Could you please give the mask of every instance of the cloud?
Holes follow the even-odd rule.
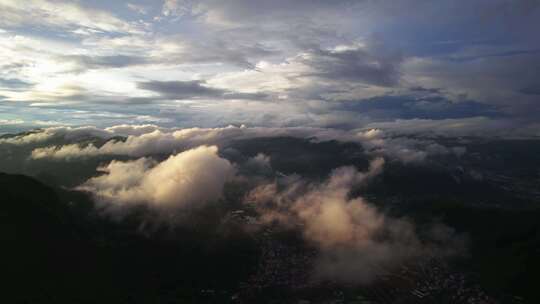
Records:
[[[117,125],[106,128],[105,127],[105,131],[110,132],[114,134],[130,136],[140,136],[140,135],[153,132],[157,130],[164,131],[166,130],[166,128],[162,128],[156,125],[151,124],[137,125],[133,125],[123,124],[121,125]]]
[[[462,147],[457,146],[453,147],[447,147],[428,139],[416,138],[412,138],[405,136],[397,136],[391,130],[387,131],[383,129],[371,129],[358,132],[357,136],[362,139],[360,141],[367,152],[376,155],[383,155],[392,159],[396,159],[404,163],[419,163],[425,161],[428,157],[432,156],[449,155],[462,156],[465,152]]]
[[[367,128],[379,128],[385,130],[389,134],[402,134],[424,136],[442,136],[446,137],[467,136],[490,137],[498,137],[505,138],[538,136],[540,133],[540,126],[537,124],[531,124],[526,121],[521,122],[509,119],[492,119],[488,117],[483,117],[475,117],[456,119],[442,119],[438,120],[428,119],[398,119],[393,121],[383,122],[376,122],[366,125]]]
[[[123,162],[119,161],[113,161],[107,165],[98,169],[102,174],[88,180],[76,189],[90,192],[107,208],[114,209],[141,204],[144,204],[154,209],[168,212],[190,208],[196,208],[202,206],[206,203],[217,200],[221,197],[225,182],[233,177],[235,172],[234,166],[228,161],[218,156],[218,148],[214,146],[202,146],[174,155],[159,163],[147,158],[142,158],[132,161]]]
[[[213,99],[217,98],[222,99],[256,99],[260,100],[265,98],[265,94],[260,93],[256,94],[242,93],[238,93],[226,90],[206,86],[204,81],[198,80],[194,80],[190,81],[158,81],[138,82],[138,88],[145,90],[156,92],[165,98],[170,99]]]
[[[218,74],[208,80],[209,83],[222,87],[235,87],[248,92],[267,92],[290,102],[304,102],[308,108],[307,100],[347,100],[356,99],[360,100],[369,97],[378,96],[388,92],[389,88],[397,86],[400,79],[400,64],[402,59],[399,53],[389,51],[376,44],[371,45],[364,43],[349,43],[327,48],[315,46],[297,53],[277,63],[261,61],[256,65],[254,70],[238,71]]]
[[[131,117],[145,113],[186,126],[215,127],[232,123],[271,126],[314,126],[358,128],[365,122],[399,119],[439,119],[503,115],[507,119],[532,121],[538,116],[536,78],[540,46],[532,29],[538,27],[539,5],[532,0],[509,6],[506,0],[478,1],[463,10],[463,4],[445,0],[435,4],[416,0],[406,0],[397,5],[391,1],[263,1],[167,0],[159,7],[141,6],[139,2],[120,4],[106,3],[33,0],[26,2],[7,0],[1,2],[0,23],[0,99],[13,102],[22,112],[34,104],[65,111],[45,112],[38,118],[25,114],[20,118],[26,121],[53,120],[73,124],[70,111],[90,108],[94,111],[122,113]],[[113,122],[103,116],[82,121],[102,125],[128,122],[130,118],[117,119]],[[411,94],[408,88],[432,88],[430,99]],[[343,101],[355,101],[344,106]]]
[[[152,63],[147,57],[143,57],[139,56],[118,54],[119,55],[99,55],[95,56],[85,55],[67,55],[59,56],[59,61],[64,61],[73,62],[75,66],[74,69],[76,71],[83,71],[89,69],[112,68],[121,68],[140,65]]]
[[[538,85],[533,85],[526,87],[523,88],[519,90],[522,93],[528,95],[540,95],[540,84],[536,84]]]
[[[129,9],[141,15],[146,15],[148,12],[148,7],[141,5],[131,3],[127,3],[126,6]]]
[[[352,227],[349,218],[335,226],[329,225],[324,225],[325,214],[320,213],[324,210],[333,211],[337,214],[350,217],[354,213],[342,212],[348,206],[348,195],[353,186],[358,187],[365,183],[382,172],[384,164],[384,159],[378,158],[371,162],[368,172],[359,172],[353,167],[341,167],[334,170],[328,180],[320,184],[310,184],[298,176],[292,176],[270,183],[261,185],[252,190],[246,197],[246,203],[251,204],[260,214],[261,223],[271,223],[276,221],[285,226],[300,224],[306,227],[305,236],[324,245],[338,244],[353,236],[350,232]],[[322,226],[315,225],[316,219],[320,220]]]
[[[138,84],[138,87],[142,89],[157,92],[163,95],[172,97],[180,99],[196,97],[216,97],[226,93],[222,90],[203,86],[203,82],[196,80],[191,81],[166,81],[168,82],[158,81],[142,82]]]
[[[177,69],[179,65],[187,65],[190,69],[194,68],[204,70],[209,67],[211,72],[214,68],[230,70],[232,68],[253,68],[256,62],[261,59],[278,55],[280,51],[265,43],[256,40],[244,39],[234,40],[225,33],[206,32],[194,37],[187,33],[179,32],[165,34],[148,32],[143,35],[115,36],[90,36],[83,41],[83,46],[88,49],[95,50],[91,55],[109,56],[116,55],[122,55],[138,59],[137,63],[145,59],[146,67],[150,72],[159,65],[159,70],[167,70],[171,73],[178,74],[178,70],[170,70]],[[169,77],[160,74],[155,74],[163,81],[167,81]],[[145,54],[144,58],[140,58],[141,54]]]
[[[15,78],[8,79],[0,78],[0,88],[1,88],[22,89],[30,87],[32,85],[30,83],[23,81],[19,79],[13,79]]]
[[[15,27],[39,25],[45,25],[50,27],[80,29],[91,32],[112,32],[121,33],[138,32],[135,26],[118,18],[109,12],[88,7],[83,6],[77,3],[69,2],[41,0],[32,0],[23,2],[15,0],[5,0],[0,3],[0,24],[9,27]]]
[[[19,119],[0,119],[0,125],[14,125],[23,124],[24,122],[23,120]],[[2,141],[2,139],[0,139],[0,144]]]
[[[325,141],[334,140],[342,142],[353,142],[361,144],[367,153],[377,156],[385,156],[406,163],[423,161],[430,156],[450,154],[455,154],[454,147],[446,147],[429,139],[413,138],[401,136],[390,127],[388,132],[376,128],[364,130],[345,130],[326,128],[310,128],[306,127],[290,128],[266,128],[262,127],[230,126],[219,128],[196,128],[174,129],[161,128],[153,125],[121,125],[102,129],[91,127],[60,127],[50,128],[1,140],[0,143],[23,144],[42,142],[56,138],[62,138],[76,143],[36,147],[31,154],[31,159],[75,160],[79,158],[94,157],[104,155],[124,155],[132,157],[175,153],[203,145],[216,145],[220,147],[224,147],[237,140],[259,138],[265,138],[285,136],[308,139],[314,141]],[[122,140],[111,139],[100,146],[92,144],[81,145],[75,141],[85,138],[99,137],[105,140],[119,135],[128,137]],[[406,127],[402,130],[406,134]]]
[[[270,176],[274,173],[271,165],[271,161],[270,157],[262,153],[258,153],[258,154],[246,160],[239,169],[239,174],[249,176],[250,181],[255,181],[259,177]]]
[[[48,158],[69,160],[82,157],[96,156],[100,155],[97,148],[92,144],[82,147],[77,144],[69,144],[56,147],[57,146],[52,147],[38,148],[32,151],[31,158],[34,159],[41,159]]]
[[[257,155],[249,159],[248,160],[245,165],[249,167],[250,167],[261,170],[266,170],[271,167],[270,162],[270,157],[262,153],[258,153]]]
[[[16,145],[37,144],[47,143],[48,141],[55,140],[61,140],[67,142],[94,138],[107,139],[117,136],[139,136],[143,134],[150,133],[159,130],[168,130],[154,125],[150,125],[117,125],[103,129],[92,126],[83,126],[79,127],[65,126],[58,126],[32,130],[32,131],[22,133],[8,138],[0,139],[0,144],[12,144]],[[47,126],[60,124],[58,122],[50,121],[34,121],[35,124]]]
[[[312,128],[260,128],[256,127],[250,128],[243,126],[230,126],[221,128],[189,128],[162,132],[158,129],[148,133],[128,136],[124,141],[112,140],[99,147],[90,144],[82,148],[77,144],[39,148],[32,151],[32,158],[37,159],[46,158],[65,159],[103,155],[126,155],[134,157],[138,157],[155,154],[168,154],[196,147],[202,145],[214,145],[221,146],[236,140],[263,137],[289,136],[303,138],[315,137],[322,140],[353,138],[355,135],[339,130]],[[103,135],[110,136],[114,135],[109,131],[116,131],[133,132],[126,127],[118,128],[113,128],[103,131]],[[50,128],[46,133],[48,137],[54,135],[54,129]]]
[[[537,81],[533,76],[540,61],[540,54],[534,53],[521,54],[517,53],[501,59],[497,57],[487,57],[477,60],[456,62],[437,58],[425,58],[413,57],[406,60],[402,65],[404,81],[412,85],[427,87],[445,88],[442,96],[452,101],[471,100],[487,106],[496,107],[497,111],[517,120],[538,115],[538,108],[536,104],[536,97],[527,90],[522,90]],[[461,52],[474,54],[483,53],[482,48],[470,48]],[[484,113],[480,113],[473,108],[463,109],[483,116],[489,116]],[[485,47],[489,50],[494,47]]]
[[[397,84],[399,80],[399,65],[402,59],[399,53],[390,53],[384,54],[385,49],[369,49],[364,45],[351,45],[349,46],[339,46],[332,49],[319,49],[315,50],[302,59],[304,63],[311,67],[313,71],[306,74],[328,79],[339,80],[344,80],[382,86],[392,86]]]
[[[94,136],[104,138],[110,137],[112,134],[108,133],[108,132],[98,128],[89,126],[83,127],[68,127],[62,126],[60,127],[53,127],[39,130],[35,130],[7,138],[0,139],[0,143],[9,144],[20,145],[40,143],[55,139],[61,138],[68,141]]]
[[[295,17],[300,18],[311,15],[318,17],[324,17],[323,12],[333,12],[354,7],[355,1],[347,0],[343,0],[333,1],[331,4],[326,1],[311,1],[307,0],[293,1],[287,1],[279,0],[270,2],[238,0],[230,1],[225,4],[220,1],[212,0],[196,1],[166,0],[166,6],[176,9],[180,8],[180,12],[186,14],[186,12],[195,12],[201,19],[210,24],[218,26],[253,24],[259,21],[263,21],[268,22],[279,17],[286,22],[288,22]],[[324,18],[326,20],[331,18]]]
[[[451,101],[438,92],[427,91],[427,95],[421,94],[406,95],[386,96],[380,96],[358,101],[345,101],[338,107],[345,111],[361,113],[374,120],[409,119],[435,119],[462,118],[482,116],[495,118],[505,116],[497,108],[489,104],[481,103],[470,100],[463,100]]]
[[[351,190],[364,186],[383,171],[384,161],[381,157],[371,161],[368,172],[359,172],[353,167],[343,167],[335,169],[327,180],[321,183],[309,183],[300,178],[262,185],[252,190],[246,199],[246,203],[254,207],[259,214],[259,220],[264,224],[276,223],[281,226],[301,230],[306,240],[316,245],[319,251],[314,273],[320,278],[360,283],[367,283],[372,281],[379,275],[410,259],[438,251],[438,254],[454,254],[459,252],[463,247],[451,248],[455,245],[463,245],[460,240],[454,239],[451,233],[438,237],[450,242],[448,251],[436,248],[429,244],[424,243],[419,239],[413,224],[405,219],[395,218],[383,214],[361,197],[350,197]]]
[[[186,15],[190,15],[196,13],[196,6],[195,1],[191,0],[165,0],[163,4],[162,11],[162,15],[167,16],[179,17]]]

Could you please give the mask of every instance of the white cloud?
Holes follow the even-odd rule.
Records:
[[[172,156],[160,163],[144,158],[126,162],[114,161],[99,169],[103,174],[90,179],[77,188],[93,193],[105,207],[115,208],[139,204],[146,204],[151,207],[159,210],[170,211],[201,206],[208,202],[217,200],[221,197],[224,183],[234,176],[235,169],[232,164],[228,161],[218,156],[218,148],[214,146],[201,146]]]
[[[431,140],[395,136],[392,132],[387,133],[379,129],[372,129],[364,131],[353,131],[323,128],[272,128],[236,126],[229,126],[221,128],[199,128],[171,129],[163,128],[153,125],[119,125],[103,129],[92,127],[82,127],[78,128],[66,127],[50,128],[35,132],[26,136],[19,136],[1,141],[0,142],[24,144],[34,142],[44,142],[52,137],[74,140],[85,136],[89,137],[94,136],[107,139],[117,135],[127,136],[126,140],[110,140],[100,147],[90,144],[83,147],[76,143],[57,146],[40,147],[33,149],[31,157],[35,159],[54,159],[58,160],[91,157],[102,155],[125,155],[133,157],[139,157],[157,154],[169,154],[193,148],[202,145],[216,145],[220,147],[224,146],[235,140],[268,137],[288,136],[319,141],[337,140],[343,142],[355,142],[361,144],[369,154],[382,155],[407,163],[424,161],[428,156],[454,153],[453,150],[436,143]]]
[[[260,153],[255,156],[247,160],[246,164],[245,165],[256,170],[260,170],[265,171],[263,170],[268,170],[271,168],[271,164],[270,157],[262,153]]]
[[[84,7],[75,2],[71,2],[40,0],[29,0],[25,1],[13,0],[2,0],[0,3],[0,24],[4,26],[15,27],[33,25],[43,25],[52,27],[81,29],[92,32],[114,32],[121,33],[138,32],[134,26],[122,20],[108,12],[88,7]]]
[[[113,135],[99,128],[89,126],[81,127],[75,127],[63,126],[61,127],[53,127],[40,130],[36,130],[12,137],[0,140],[0,143],[6,143],[19,145],[39,143],[47,141],[54,138],[62,138],[66,140],[71,140],[79,138],[94,136],[99,137],[106,138]]]
[[[121,124],[123,125],[118,125],[105,128],[105,132],[106,131],[116,134],[130,136],[140,136],[140,135],[153,132],[157,130],[163,131],[167,129],[163,128],[156,125],[151,124],[139,125],[135,125]]]
[[[355,135],[339,130],[312,128],[262,128],[256,127],[250,128],[243,126],[239,127],[230,126],[221,128],[190,128],[162,132],[159,128],[149,133],[128,136],[125,141],[109,141],[99,148],[93,145],[82,147],[76,144],[56,147],[37,148],[32,153],[32,158],[36,159],[43,158],[63,159],[68,158],[86,157],[100,155],[126,155],[134,157],[138,157],[155,154],[168,154],[202,145],[216,145],[221,146],[234,140],[261,137],[291,136],[302,138],[316,137],[320,140],[329,140],[334,139],[338,140],[353,139]],[[117,128],[113,127],[103,131],[105,135],[111,136],[110,131],[118,131],[122,130],[127,133],[137,133],[133,130],[125,127]],[[150,131],[154,127],[144,128],[138,130]]]
[[[376,155],[383,155],[400,161],[404,163],[417,163],[425,161],[430,156],[454,154],[458,156],[464,155],[465,151],[463,147],[447,147],[425,138],[412,138],[405,136],[397,136],[391,131],[383,131],[383,129],[368,129],[357,133],[357,136],[361,138],[361,142],[364,148],[370,153]]]
[[[75,141],[86,138],[96,138],[107,139],[116,136],[140,135],[158,130],[167,130],[153,125],[118,125],[103,129],[91,126],[71,127],[73,126],[58,126],[35,130],[30,132],[4,139],[0,139],[0,143],[5,143],[18,145],[46,143],[48,141],[54,139],[62,139],[66,141]],[[54,125],[58,125],[58,122],[52,121],[34,121],[35,124],[47,126]],[[73,146],[68,149],[67,147],[64,151],[71,151],[64,156],[70,155],[79,151],[78,146]],[[86,149],[87,152],[92,149]]]
[[[163,4],[162,11],[163,15],[167,16],[174,15],[181,15],[185,13],[185,9],[182,9],[182,0],[165,0]]]
[[[25,122],[21,119],[0,119],[0,125],[13,125],[22,124]]]
[[[50,120],[36,120],[32,121],[32,123],[38,126],[64,126],[67,124],[58,121]]]
[[[142,15],[146,15],[148,13],[148,9],[146,6],[134,4],[132,3],[127,3],[126,6],[129,9],[137,13]]]

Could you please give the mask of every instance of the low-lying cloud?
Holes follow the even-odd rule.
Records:
[[[300,229],[307,241],[315,244],[319,251],[315,272],[320,278],[365,283],[370,282],[385,271],[421,255],[435,252],[447,254],[456,254],[463,248],[461,240],[453,237],[452,231],[437,234],[436,241],[444,240],[451,249],[439,248],[421,241],[412,222],[405,219],[391,217],[379,211],[362,197],[351,197],[351,190],[364,186],[383,171],[384,159],[377,158],[371,162],[367,172],[359,172],[355,167],[342,167],[335,169],[328,179],[321,183],[310,183],[300,178],[295,178],[262,185],[251,191],[245,200],[259,212],[259,221],[263,224],[277,223],[281,226]]]
[[[168,211],[201,206],[208,202],[218,200],[221,196],[225,182],[234,176],[235,168],[230,162],[218,156],[218,148],[214,146],[202,146],[174,155],[159,163],[149,158],[142,158],[132,161],[113,161],[107,165],[98,169],[103,174],[88,180],[77,188],[91,193],[96,197],[97,201],[112,209],[143,204],[155,209]]]
[[[379,129],[369,129],[369,130],[358,132],[357,134],[363,147],[370,153],[376,155],[384,155],[400,161],[404,163],[419,163],[425,161],[428,156],[445,155],[449,155],[462,156],[465,152],[464,148],[459,146],[447,147],[433,141],[426,139],[413,138],[404,136],[397,136]]]
[[[254,127],[250,128],[243,126],[229,126],[221,128],[193,128],[165,131],[157,129],[149,133],[130,135],[124,140],[112,140],[99,147],[92,144],[81,146],[77,144],[71,144],[60,146],[53,146],[35,149],[32,153],[32,158],[37,159],[46,158],[59,159],[88,157],[102,155],[126,155],[134,157],[138,157],[155,154],[167,154],[185,150],[202,145],[215,145],[220,146],[235,140],[263,137],[269,137],[290,136],[300,138],[316,138],[320,140],[331,140],[354,141],[354,134],[341,130],[314,128],[266,128]],[[109,134],[112,130],[126,129],[125,126],[121,128],[108,129]]]
[[[79,127],[63,126],[59,126],[40,129],[37,129],[10,137],[0,139],[0,144],[6,144],[21,145],[46,143],[56,139],[67,141],[76,141],[88,138],[97,137],[95,138],[107,139],[116,136],[138,136],[158,130],[165,130],[165,129],[155,125],[150,124],[140,125],[131,125],[123,124],[102,129],[94,126],[83,126]]]
[[[47,159],[66,160],[107,155],[111,156],[122,155],[133,157],[140,157],[159,154],[172,154],[183,151],[202,145],[214,145],[222,147],[236,140],[277,137],[283,136],[307,139],[314,141],[326,141],[333,140],[343,142],[353,142],[361,144],[367,152],[376,155],[381,155],[407,163],[423,161],[430,155],[454,154],[454,147],[446,147],[429,140],[404,137],[397,137],[380,129],[356,130],[346,130],[323,128],[275,128],[236,126],[230,126],[219,128],[200,128],[170,129],[162,128],[152,125],[133,126],[127,125],[120,125],[101,130],[96,128],[52,128],[28,135],[7,139],[21,144],[42,137],[48,138],[63,136],[67,138],[84,138],[84,129],[89,131],[88,136],[93,135],[103,138],[108,139],[118,135],[127,135],[126,140],[111,139],[99,147],[92,143],[84,145],[76,143],[53,146],[43,146],[33,149],[31,159]]]
[[[34,130],[11,137],[0,139],[0,144],[7,144],[20,145],[40,143],[59,138],[67,140],[93,136],[103,138],[114,136],[115,135],[105,130],[90,126],[78,127],[60,126],[62,127],[54,127]]]

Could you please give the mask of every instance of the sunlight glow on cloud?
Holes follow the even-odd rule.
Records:
[[[153,2],[131,1],[119,6],[82,1],[76,2],[39,0],[23,1],[2,0],[0,6],[0,100],[23,113],[29,105],[46,105],[56,109],[55,114],[32,115],[20,114],[23,121],[56,121],[74,124],[69,113],[80,110],[115,114],[117,119],[94,116],[84,123],[106,126],[131,122],[132,117],[153,116],[155,123],[181,126],[217,127],[233,123],[275,127],[306,126],[316,127],[361,128],[371,123],[390,123],[397,119],[467,119],[485,117],[528,129],[534,128],[531,121],[538,113],[536,88],[540,85],[534,76],[540,48],[532,30],[540,19],[538,6],[517,4],[511,9],[498,1],[481,1],[469,5],[474,9],[463,11],[449,0],[433,6],[414,0],[406,0],[396,8],[390,1],[293,1],[251,1],[237,0],[226,4],[215,0],[172,0]],[[485,26],[477,25],[478,11],[485,11]],[[512,27],[501,27],[497,21],[502,15]],[[415,8],[415,14],[404,14],[411,6]],[[499,37],[510,37],[502,42]]]
[[[97,170],[104,174],[90,179],[77,189],[91,192],[101,201],[106,204],[128,205],[145,204],[158,209],[172,210],[186,208],[193,208],[221,198],[224,183],[233,176],[235,170],[231,163],[217,155],[218,148],[214,146],[202,146],[174,155],[160,163],[144,158],[129,162],[114,161]],[[113,206],[112,209],[119,206]]]
[[[349,198],[351,190],[364,186],[383,172],[385,161],[381,158],[372,159],[367,172],[359,172],[355,167],[342,167],[334,169],[329,178],[321,183],[310,183],[300,178],[260,185],[251,191],[246,198],[246,204],[254,207],[259,215],[258,220],[264,224],[278,223],[280,227],[300,228],[305,238],[316,245],[320,252],[316,262],[316,275],[322,278],[348,282],[363,283],[371,282],[380,274],[416,256],[432,254],[436,251],[440,256],[461,254],[464,247],[462,241],[451,233],[440,234],[438,241],[443,243],[443,247],[420,241],[413,223],[407,220],[386,215],[361,197]]]

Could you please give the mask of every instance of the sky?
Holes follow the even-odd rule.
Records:
[[[378,128],[414,134],[436,130],[453,135],[540,136],[540,37],[540,2],[535,0],[475,0],[471,1],[385,0],[276,0],[272,1],[244,0],[144,0],[120,1],[0,0],[0,133],[59,125],[108,127],[121,124],[152,124],[164,127],[223,127],[231,124],[264,127],[309,127],[347,129]]]

